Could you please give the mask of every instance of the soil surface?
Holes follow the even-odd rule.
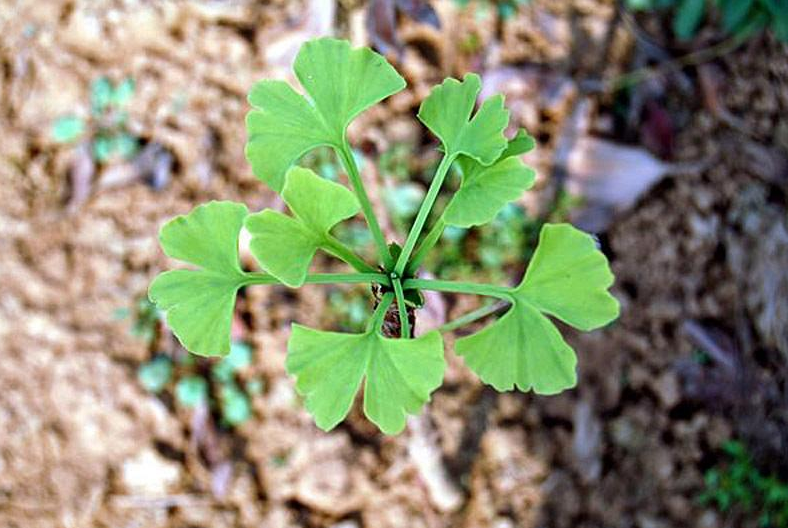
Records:
[[[331,326],[329,291],[321,287],[247,289],[240,300],[234,336],[252,344],[254,360],[241,376],[263,380],[263,389],[252,397],[252,418],[235,428],[223,426],[209,409],[178,406],[171,386],[157,396],[143,389],[137,368],[158,354],[179,358],[184,352],[160,323],[149,341],[131,332],[135,312],[153,276],[173,264],[161,252],[155,235],[164,221],[210,199],[240,200],[254,210],[283,204],[253,176],[244,158],[246,93],[254,81],[271,76],[293,80],[288,68],[302,40],[329,33],[367,44],[366,7],[355,0],[155,2],[136,0],[2,1],[0,11],[0,341],[0,527],[312,527],[316,528],[561,527],[756,527],[757,517],[734,510],[726,514],[699,503],[704,472],[719,462],[721,445],[731,438],[744,439],[764,471],[785,472],[788,458],[788,403],[785,360],[788,355],[788,49],[765,34],[703,65],[648,78],[635,87],[615,92],[599,85],[640,65],[644,37],[677,55],[687,51],[659,36],[660,20],[622,20],[612,0],[533,1],[504,20],[490,6],[434,2],[441,29],[402,14],[397,25],[403,53],[391,57],[410,87],[363,116],[351,127],[350,140],[365,155],[365,175],[380,210],[388,181],[373,168],[383,153],[398,144],[410,144],[414,173],[434,162],[434,141],[415,119],[417,107],[432,85],[449,75],[480,72],[487,92],[505,92],[514,128],[524,126],[539,140],[538,150],[525,158],[538,170],[537,190],[520,201],[532,218],[555,218],[556,195],[600,177],[609,195],[621,190],[625,197],[590,199],[561,218],[593,223],[618,280],[612,291],[622,304],[622,318],[603,330],[581,335],[562,327],[579,356],[578,388],[553,397],[493,392],[474,376],[448,346],[446,381],[402,436],[380,436],[355,407],[347,421],[328,434],[316,429],[283,369],[290,322]],[[94,165],[83,144],[63,145],[51,139],[52,122],[66,114],[88,115],[91,82],[100,77],[135,79],[136,89],[128,107],[128,128],[164,169],[152,169],[139,160]],[[476,306],[471,298],[431,295],[417,317],[420,328],[434,327]],[[620,150],[594,150],[576,163],[571,156],[596,140],[637,150],[637,165]],[[525,262],[504,269],[510,283],[520,278]],[[403,239],[396,225],[385,222],[389,237]],[[323,258],[322,268],[339,267]]]

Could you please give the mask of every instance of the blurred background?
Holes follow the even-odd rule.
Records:
[[[788,527],[788,217],[788,5],[782,0],[271,0],[152,1],[148,0],[1,0],[0,10],[0,527],[278,528]],[[565,329],[579,356],[579,387],[555,397],[495,392],[483,386],[448,348],[446,382],[400,437],[383,437],[354,408],[348,420],[328,435],[316,429],[284,371],[285,344],[291,321],[348,331],[363,327],[372,300],[363,287],[249,288],[241,294],[233,325],[233,353],[222,361],[192,358],[176,342],[145,295],[151,278],[170,265],[155,240],[160,223],[209,199],[240,200],[253,210],[284,205],[254,177],[244,158],[246,92],[261,77],[294,80],[289,68],[302,41],[321,35],[339,36],[384,53],[409,82],[408,88],[360,117],[349,134],[388,237],[402,240],[438,161],[435,139],[414,118],[421,100],[442,78],[476,71],[483,77],[483,96],[504,92],[514,129],[524,126],[539,143],[524,159],[538,171],[537,185],[490,224],[474,230],[448,230],[425,269],[436,276],[511,284],[518,282],[543,222],[569,222],[596,234],[614,269],[622,317],[605,329],[581,336]],[[421,329],[436,326],[478,305],[475,298],[435,294],[418,316]],[[301,161],[325,177],[345,181],[333,155],[318,150]],[[358,221],[345,224],[337,235],[364,251],[370,243]],[[342,269],[327,258],[319,259],[324,271]]]

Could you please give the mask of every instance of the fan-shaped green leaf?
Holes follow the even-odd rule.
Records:
[[[249,216],[246,220],[246,227],[251,235],[250,250],[264,270],[291,287],[297,287],[303,284],[315,252],[322,246],[328,244],[329,232],[334,225],[357,214],[360,207],[353,193],[341,185],[321,178],[309,169],[294,167],[288,171],[282,197],[294,216],[289,216],[269,209]]]
[[[385,434],[396,434],[405,427],[406,414],[416,414],[429,399],[430,395],[442,382],[445,365],[441,335],[437,332],[431,332],[415,339],[388,339],[371,330],[361,335],[319,331],[295,324],[288,346],[287,371],[297,379],[296,388],[305,398],[305,404],[320,429],[330,430],[346,417],[363,379],[366,378],[364,393],[364,412]]]
[[[165,272],[156,277],[149,289],[149,297],[166,315],[167,323],[184,347],[193,353],[206,356],[225,355],[230,351],[230,331],[237,290],[243,285],[244,277],[238,258],[238,238],[244,219],[248,213],[246,205],[229,202],[211,202],[196,208],[187,215],[177,217],[164,225],[160,232],[160,243],[165,253],[170,257],[200,267],[196,270],[175,270]]]
[[[451,156],[463,154],[472,158],[484,165],[491,165],[498,157],[508,144],[503,132],[508,123],[509,114],[503,105],[503,96],[497,95],[485,100],[475,115],[471,117],[481,85],[479,75],[467,73],[462,82],[450,78],[432,89],[428,97],[422,102],[418,115],[419,119],[441,140],[445,154]]]
[[[576,384],[576,358],[573,350],[563,339],[555,326],[544,314],[549,314],[579,329],[589,330],[603,326],[616,318],[619,312],[618,301],[606,291],[614,281],[605,256],[597,249],[593,238],[567,224],[548,225],[542,228],[539,243],[522,282],[519,286],[511,290],[512,306],[499,320],[477,333],[457,341],[457,353],[464,357],[468,366],[478,374],[482,380],[500,390],[511,390],[514,386],[523,391],[532,389],[538,394],[555,394]]]
[[[520,197],[522,193],[533,185],[535,174],[532,168],[526,166],[516,156],[533,148],[535,142],[524,130],[520,130],[495,162],[488,167],[471,158],[462,157],[458,160],[462,173],[462,184],[447,206],[444,217],[447,224],[462,227],[484,224],[492,220],[506,204]]]
[[[285,82],[265,80],[258,83],[252,88],[248,99],[253,108],[247,116],[248,142],[246,146],[246,155],[256,175],[276,191],[282,191],[286,171],[300,156],[313,148],[324,145],[341,147],[345,140],[345,129],[354,118],[368,108],[405,87],[405,81],[383,57],[367,48],[351,49],[349,42],[328,38],[307,41],[301,48],[295,60],[294,70],[309,99],[299,94]]]

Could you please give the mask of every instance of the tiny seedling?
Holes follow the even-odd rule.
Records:
[[[365,415],[387,435],[403,430],[407,414],[417,413],[442,382],[445,365],[442,333],[489,316],[490,310],[468,314],[440,328],[414,338],[415,311],[422,303],[421,290],[479,295],[504,301],[510,305],[502,316],[482,330],[456,340],[456,351],[483,381],[502,391],[515,389],[553,395],[576,385],[576,356],[549,316],[584,331],[602,327],[618,317],[619,303],[607,290],[615,280],[593,237],[565,224],[544,224],[524,278],[515,286],[418,278],[420,266],[448,226],[464,228],[487,223],[533,184],[535,172],[523,164],[519,155],[534,148],[534,140],[522,129],[509,141],[503,134],[510,120],[501,94],[485,100],[474,114],[481,83],[479,76],[470,73],[461,81],[449,78],[434,88],[422,103],[417,117],[439,139],[442,158],[403,244],[387,243],[375,215],[346,136],[347,125],[362,112],[405,87],[405,81],[383,57],[366,48],[352,49],[346,41],[324,38],[304,43],[295,60],[294,71],[307,95],[301,95],[284,81],[264,80],[254,85],[249,95],[247,158],[256,176],[281,195],[291,214],[268,209],[251,214],[243,203],[210,202],[164,224],[159,236],[165,254],[197,268],[165,271],[150,285],[149,296],[166,314],[167,323],[186,349],[204,357],[230,353],[232,319],[238,290],[254,285],[371,284],[377,303],[361,333],[327,332],[294,323],[288,345],[286,371],[296,378],[296,388],[319,427],[329,431],[346,417],[363,382]],[[362,213],[376,248],[378,261],[371,265],[331,233],[335,226]],[[347,174],[351,189],[294,165],[307,151],[326,146],[334,151]],[[425,236],[423,231],[452,165],[461,172],[461,181]],[[355,268],[353,273],[311,273],[312,259],[319,249]],[[263,272],[243,270],[239,261],[238,244],[242,228],[250,234],[250,250]]]
[[[627,7],[634,11],[673,9],[672,25],[674,34],[681,40],[691,39],[697,32],[702,21],[711,12],[710,8],[713,4],[719,13],[722,29],[726,33],[739,40],[744,40],[768,28],[779,41],[788,42],[788,8],[783,0],[715,0],[711,2],[704,0],[626,0]]]
[[[788,528],[788,484],[773,476],[766,476],[756,467],[745,445],[735,440],[729,440],[722,446],[729,459],[727,463],[709,469],[705,474],[705,489],[699,498],[700,503],[714,505],[724,513],[732,511],[756,516],[759,528]]]
[[[159,355],[138,367],[138,381],[146,390],[155,394],[163,393],[174,381],[173,393],[178,404],[186,408],[192,408],[203,404],[217,411],[221,422],[229,426],[239,425],[250,419],[252,412],[250,397],[260,393],[262,389],[262,380],[255,378],[250,379],[244,383],[239,382],[239,373],[252,363],[252,349],[248,344],[241,342],[233,342],[227,355],[208,367],[203,363],[195,363],[190,356],[184,356],[182,361],[173,361],[170,357]]]
[[[92,83],[90,99],[90,119],[85,119],[75,115],[68,115],[58,118],[52,126],[52,138],[59,143],[73,143],[85,138],[90,143],[92,156],[96,162],[105,163],[117,158],[127,160],[132,158],[139,148],[138,139],[128,131],[127,123],[128,119],[127,105],[134,93],[135,85],[133,79],[127,78],[117,84],[113,84],[108,78],[102,77]]]

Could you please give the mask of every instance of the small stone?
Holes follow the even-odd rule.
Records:
[[[163,458],[151,449],[147,448],[139,453],[134,457],[126,460],[123,464],[121,472],[121,482],[128,493],[147,496],[159,496],[166,495],[179,481],[181,477],[180,465]]]
[[[678,379],[674,372],[670,371],[664,373],[657,379],[653,385],[653,387],[663,406],[668,409],[673,408],[681,399],[680,389]]]

